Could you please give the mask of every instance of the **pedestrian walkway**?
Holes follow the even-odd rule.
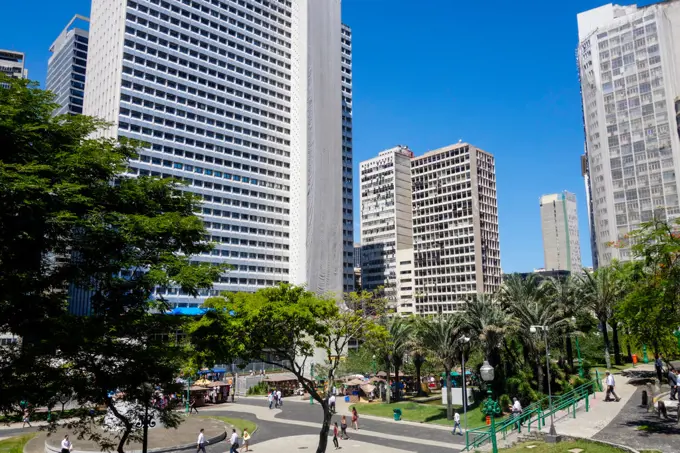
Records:
[[[291,453],[303,450],[315,451],[319,441],[319,437],[312,435],[302,435],[287,437],[255,444],[252,449],[258,453]],[[353,440],[342,440],[339,442],[341,450],[346,451],[368,452],[375,453],[401,453],[410,452],[414,450],[397,449],[377,444],[369,443]],[[327,452],[334,451],[334,447],[331,439],[329,437]],[[422,451],[428,451],[425,447]]]
[[[285,412],[286,404],[296,404],[284,399],[284,407],[283,411],[279,409],[267,409],[269,407],[250,404],[234,403],[225,408],[214,409],[217,411],[240,412],[255,415],[256,419],[272,423],[280,423],[295,426],[320,429],[321,422],[311,422],[286,418],[276,416]],[[348,430],[350,433],[356,433],[366,437],[413,443],[415,441],[420,444],[433,447],[462,449],[465,445],[458,443],[431,440],[426,433],[427,430],[434,429],[438,434],[442,431],[438,428],[433,428],[425,424],[416,424],[421,431],[421,436],[417,439],[410,437],[362,428],[358,431]],[[394,422],[394,432],[398,432],[403,429],[400,426],[402,422]],[[200,413],[208,414],[213,409],[205,409]],[[385,422],[385,418],[378,418],[381,422]],[[360,423],[363,418],[369,418],[360,416]]]

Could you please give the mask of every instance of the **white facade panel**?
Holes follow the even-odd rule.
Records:
[[[575,195],[566,191],[558,194],[545,195],[540,198],[540,206],[542,233],[544,252],[544,268],[549,271],[556,270],[564,270],[576,273],[582,272],[582,268],[578,227],[577,203]]]

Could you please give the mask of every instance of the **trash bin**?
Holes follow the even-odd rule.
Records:
[[[401,419],[402,412],[401,409],[397,408],[395,409],[393,409],[393,416],[395,421],[400,421]]]
[[[633,364],[637,364],[638,360],[637,356],[636,354],[632,354],[632,362]]]
[[[350,402],[350,398],[348,395],[344,397],[344,401],[349,403]]]

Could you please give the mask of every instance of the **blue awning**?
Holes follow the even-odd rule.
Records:
[[[196,306],[194,307],[180,307],[174,308],[168,312],[168,314],[175,315],[179,315],[196,316],[204,314],[207,310]]]
[[[197,373],[203,375],[201,374],[216,373],[226,373],[226,369],[224,368],[212,368],[214,369],[206,370],[202,370]]]

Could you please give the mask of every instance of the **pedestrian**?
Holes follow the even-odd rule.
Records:
[[[207,442],[206,442],[204,433],[204,429],[200,429],[200,431],[197,440],[197,453],[201,451],[204,453],[206,453],[205,446]]]
[[[276,393],[277,400],[278,404],[278,407],[282,408],[283,404],[282,395],[282,393],[280,389],[278,389]]]
[[[27,424],[29,427],[33,427],[32,426],[30,422],[30,413],[28,408],[26,408],[25,410],[24,408],[23,419],[23,423],[22,428],[24,428]]]
[[[521,403],[516,396],[513,399],[513,403],[510,407],[510,409],[514,419],[516,419],[516,428],[519,434],[521,431],[521,422],[520,418],[523,410]]]
[[[620,399],[616,393],[615,392],[615,381],[613,376],[607,369],[606,374],[606,379],[605,381],[607,388],[605,399],[604,401],[611,401],[610,395],[613,395],[617,403]]]
[[[461,426],[460,420],[461,420],[460,414],[456,411],[454,414],[454,425],[453,429],[452,434],[456,435],[456,429],[457,427],[459,431],[459,435],[463,436],[463,432]]]
[[[663,367],[663,362],[662,355],[658,354],[655,354],[655,368],[659,382],[660,385],[662,381]]]
[[[333,443],[335,447],[336,451],[338,449],[340,449],[338,438],[338,423],[336,422],[334,423],[333,432]]]
[[[352,420],[353,428],[356,430],[360,429],[359,428],[358,421],[359,417],[355,406],[352,409]]]
[[[274,403],[274,391],[272,390],[268,395],[269,409],[271,410]]]
[[[347,423],[346,416],[344,415],[342,415],[341,420],[341,436],[344,440],[348,440],[349,438],[346,431],[347,427]]]
[[[230,453],[237,453],[239,447],[238,438],[239,440],[238,435],[235,428],[234,428],[231,436],[230,439],[231,448],[230,446]]]
[[[73,448],[68,435],[65,435],[64,438],[61,443],[61,453],[70,453],[72,449]]]
[[[678,377],[676,374],[675,370],[671,369],[669,369],[668,376],[668,382],[670,386],[671,390],[670,397],[671,400],[676,400],[677,398],[677,393]]]
[[[190,415],[193,411],[194,412],[198,415],[198,411],[196,406],[196,402],[195,398],[192,398],[190,401],[190,409],[189,413]]]
[[[248,432],[246,427],[245,429],[244,427],[243,434],[243,439],[245,450],[247,453],[249,450],[249,443],[251,436]]]
[[[334,394],[332,394],[329,399],[329,402],[330,410],[332,413],[336,413],[336,398]]]

